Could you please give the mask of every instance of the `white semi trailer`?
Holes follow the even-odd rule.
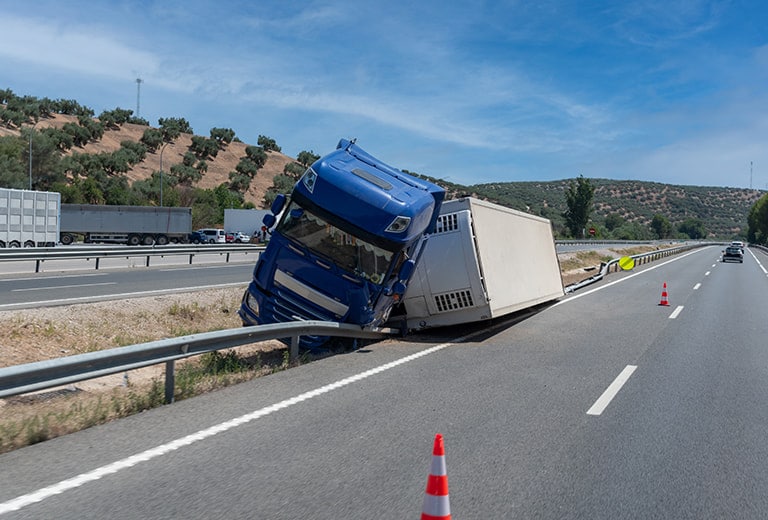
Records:
[[[549,220],[470,197],[443,202],[435,233],[431,235],[402,301],[408,330],[414,330],[488,320],[561,298],[564,292],[551,224]],[[391,319],[402,320],[402,315]]]
[[[59,239],[60,194],[55,192],[48,192],[0,188],[0,248],[11,247],[54,247]]]

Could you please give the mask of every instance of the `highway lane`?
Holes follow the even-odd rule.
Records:
[[[165,266],[55,273],[41,273],[0,277],[0,311],[103,300],[190,291],[206,288],[247,285],[252,277],[253,261],[214,264]]]
[[[445,435],[451,507],[454,518],[762,518],[768,507],[768,460],[764,431],[768,431],[766,325],[764,317],[768,286],[765,270],[749,252],[743,264],[719,264],[719,248],[705,248],[613,276],[513,325],[501,324],[460,341],[451,337],[474,332],[464,329],[377,344],[350,354],[336,356],[116,422],[0,456],[0,512],[11,509],[3,518],[214,518],[409,518],[420,513],[434,433]],[[588,413],[625,367],[637,367],[599,413]],[[670,307],[659,306],[663,282],[668,284]]]

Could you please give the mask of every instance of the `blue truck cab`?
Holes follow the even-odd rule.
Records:
[[[437,185],[411,176],[371,156],[352,141],[342,139],[335,150],[312,164],[297,182],[289,197],[278,196],[264,222],[270,228],[275,225],[268,245],[255,265],[252,280],[244,295],[239,313],[244,325],[252,325],[305,320],[320,320],[356,324],[366,328],[376,327],[384,323],[404,292],[428,237],[434,230],[445,191]],[[322,346],[329,338],[302,336],[302,347],[311,349]]]

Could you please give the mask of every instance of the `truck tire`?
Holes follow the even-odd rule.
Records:
[[[72,235],[68,234],[62,234],[60,238],[61,243],[64,245],[69,245],[73,243],[74,239]]]
[[[32,241],[27,241],[24,243],[24,247],[27,248],[31,248],[36,247],[36,243]]]
[[[141,241],[140,237],[137,235],[129,235],[127,242],[128,242],[128,245],[135,246],[139,245]]]
[[[156,238],[155,243],[160,246],[167,245],[169,241],[167,236],[163,235],[158,235]]]
[[[145,235],[142,239],[142,244],[148,246],[152,245],[156,242],[155,241],[154,237],[150,235]]]

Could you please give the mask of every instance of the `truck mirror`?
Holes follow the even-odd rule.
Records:
[[[405,261],[400,268],[398,275],[398,280],[409,280],[412,275],[416,265],[415,260],[410,259]]]
[[[274,214],[265,214],[263,218],[262,223],[268,228],[272,228],[276,222],[276,218]]]
[[[273,202],[271,206],[271,212],[275,215],[279,214],[282,210],[286,202],[286,198],[285,194],[278,194]]]

